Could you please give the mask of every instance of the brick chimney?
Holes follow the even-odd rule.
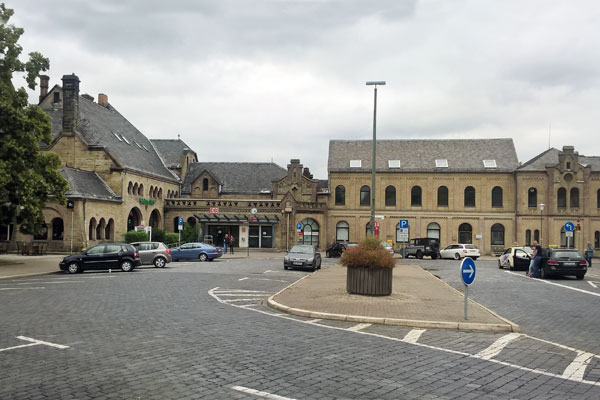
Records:
[[[39,103],[41,103],[44,97],[47,95],[49,86],[49,76],[45,75],[40,75],[40,90]]]
[[[63,85],[62,89],[63,93],[63,118],[62,123],[63,131],[73,131],[78,124],[79,94],[79,86],[80,80],[74,73],[70,75],[64,75],[62,78]]]
[[[98,104],[104,107],[107,107],[108,105],[108,97],[106,94],[100,93],[98,95]]]

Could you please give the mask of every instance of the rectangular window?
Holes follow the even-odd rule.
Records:
[[[483,160],[484,168],[497,168],[496,160]]]
[[[447,168],[448,166],[448,160],[446,159],[436,159],[435,162],[437,168]]]
[[[360,168],[361,166],[361,160],[350,160],[350,168]]]
[[[399,160],[388,160],[388,167],[391,168],[400,168],[401,166],[401,161]]]

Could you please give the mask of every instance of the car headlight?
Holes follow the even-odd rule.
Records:
[[[307,261],[308,262],[310,263],[313,262],[314,258],[308,258]]]

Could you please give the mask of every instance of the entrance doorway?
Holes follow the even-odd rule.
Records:
[[[224,242],[225,234],[229,234],[234,236],[234,248],[239,246],[239,225],[207,225],[208,235],[211,235],[213,239],[213,245],[215,246],[224,247]]]
[[[249,227],[249,248],[273,248],[273,226],[258,226],[254,225]]]

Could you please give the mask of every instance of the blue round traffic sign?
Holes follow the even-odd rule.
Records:
[[[461,276],[462,280],[465,285],[471,285],[475,278],[476,272],[475,262],[470,257],[465,257],[461,263],[460,268]]]
[[[567,222],[564,224],[564,228],[566,232],[573,232],[575,227],[576,226],[572,223],[574,222]]]

